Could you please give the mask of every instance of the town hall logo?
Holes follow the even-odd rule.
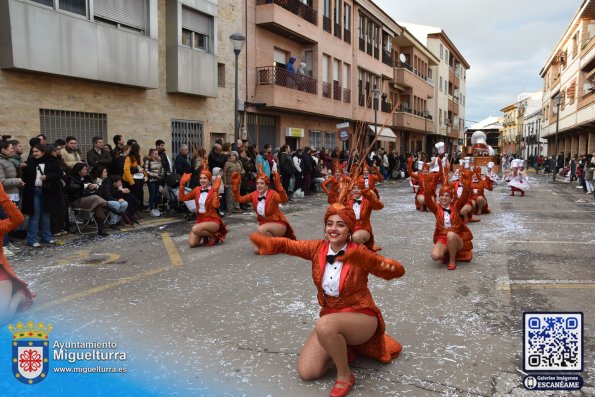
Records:
[[[54,327],[50,324],[46,325],[40,321],[37,325],[30,320],[25,326],[20,321],[16,326],[8,325],[10,331],[13,335],[12,346],[12,371],[16,379],[26,384],[35,384],[40,382],[46,378],[49,368],[49,344],[48,335]]]

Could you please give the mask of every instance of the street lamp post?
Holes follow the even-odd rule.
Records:
[[[239,120],[238,107],[239,103],[238,82],[238,64],[239,56],[247,38],[243,34],[239,33],[234,33],[229,37],[233,47],[235,56],[235,96],[234,119],[234,144],[237,145],[239,138]]]
[[[375,131],[376,133],[378,133],[377,128],[377,116],[378,104],[378,100],[380,96],[380,91],[375,85],[372,91],[373,95],[374,119]]]
[[[558,139],[559,121],[559,117],[561,98],[560,94],[559,94],[552,100],[554,100],[554,104],[556,107],[556,113],[557,117],[556,120],[555,143],[555,159],[553,167],[553,181],[555,182],[556,178],[558,159]]]

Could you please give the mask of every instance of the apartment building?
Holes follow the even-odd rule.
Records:
[[[537,139],[535,125],[535,119],[541,111],[541,99],[543,94],[542,90],[534,93],[522,93],[517,96],[517,101],[500,110],[504,113],[504,121],[502,127],[502,131],[503,153],[518,157],[527,158],[529,145],[538,150]],[[533,124],[529,125],[525,125],[526,121]]]
[[[337,124],[348,123],[351,131],[365,129],[371,138],[379,130],[381,144],[388,149],[398,147],[397,137],[391,128],[393,123],[391,84],[395,76],[393,42],[404,30],[370,0],[248,0],[246,17],[247,35],[247,96],[245,102],[245,120],[249,140],[261,147],[266,143],[276,146],[288,144],[293,148],[309,145],[315,148],[343,146],[337,135]],[[387,127],[380,131],[381,126]]]
[[[115,134],[137,139],[144,154],[159,138],[165,141],[169,151],[177,152],[181,144],[208,146],[215,137],[232,138],[234,119],[234,52],[228,36],[242,27],[242,9],[232,0],[0,0],[0,132],[25,142],[40,133],[46,134],[50,141],[70,135],[76,136],[83,150],[90,147],[92,137],[99,136],[110,143]]]
[[[503,114],[503,118],[500,141],[502,154],[513,155],[511,154],[516,154],[516,139],[518,128],[517,123],[519,119],[519,109],[515,103],[508,105],[500,110]]]
[[[466,90],[466,71],[470,69],[470,66],[454,44],[441,28],[416,24],[400,22],[400,24],[418,38],[439,60],[438,65],[432,67],[432,77],[435,84],[433,97],[429,104],[432,114],[437,115],[434,129],[426,138],[426,145],[431,149],[436,142],[444,141],[448,152],[461,150],[464,143]]]
[[[590,0],[584,0],[570,23],[549,56],[540,72],[544,85],[544,89],[542,102],[543,112],[541,136],[548,141],[548,149],[547,154],[551,156],[560,153],[564,153],[566,160],[571,156],[587,154],[595,150],[595,94],[594,90],[595,70],[595,4]]]

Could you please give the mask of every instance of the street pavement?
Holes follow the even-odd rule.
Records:
[[[112,341],[127,353],[127,374],[89,376],[75,379],[74,375],[52,373],[33,390],[12,379],[7,364],[0,371],[0,385],[13,396],[141,395],[220,396],[327,396],[334,383],[334,368],[323,378],[310,382],[300,381],[295,368],[300,349],[317,321],[319,309],[308,261],[282,255],[261,257],[254,255],[247,234],[257,226],[253,213],[225,217],[229,230],[228,239],[220,246],[188,249],[187,236],[193,222],[160,220],[150,227],[100,238],[89,236],[67,240],[66,245],[22,252],[10,260],[18,274],[30,283],[37,296],[33,307],[12,321],[43,321],[55,327],[49,339],[64,341]],[[531,189],[525,197],[510,197],[506,186],[497,186],[487,196],[493,214],[480,216],[481,221],[470,225],[474,238],[474,259],[452,271],[430,259],[435,216],[416,211],[410,187],[404,182],[385,182],[379,189],[385,208],[373,216],[372,223],[381,254],[399,260],[407,271],[402,278],[390,281],[370,277],[369,287],[385,319],[387,332],[404,346],[400,357],[386,365],[361,357],[353,365],[357,383],[349,396],[536,396],[572,394],[525,391],[521,382],[523,378],[522,347],[523,313],[533,311],[567,311],[584,313],[584,389],[575,396],[595,396],[595,343],[593,338],[595,306],[595,238],[593,234],[595,200],[572,185],[531,174]],[[322,239],[326,198],[319,196],[291,202],[284,209],[299,239]]]

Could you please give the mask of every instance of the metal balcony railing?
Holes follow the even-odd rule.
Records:
[[[366,46],[365,45],[366,43],[364,39],[360,37],[359,40],[359,48],[361,51],[365,51]]]
[[[343,39],[346,43],[351,44],[351,31],[347,29],[344,29],[343,35]]]
[[[331,33],[331,19],[328,17],[327,16],[323,16],[323,30],[329,33]]]
[[[292,13],[313,24],[317,26],[317,11],[310,7],[299,0],[257,0],[257,5],[271,4],[275,4],[280,6]]]
[[[413,68],[408,63],[402,62],[398,62],[397,67],[400,68],[404,68],[412,72],[413,72]]]
[[[331,84],[327,82],[322,82],[322,93],[323,97],[330,98],[331,98]]]
[[[342,92],[343,102],[350,103],[351,101],[351,90],[346,88],[343,88]]]
[[[271,66],[267,66],[263,67],[257,67],[257,85],[276,85],[313,94],[317,94],[317,80],[310,77],[298,74],[279,67]]]
[[[333,99],[335,100],[339,100],[339,102],[342,98],[342,89],[339,85],[335,84],[333,84]]]
[[[334,36],[340,39],[342,39],[342,26],[339,24],[335,23],[334,26]]]
[[[381,102],[381,110],[382,112],[391,113],[392,111],[392,105],[390,103],[386,102]]]

